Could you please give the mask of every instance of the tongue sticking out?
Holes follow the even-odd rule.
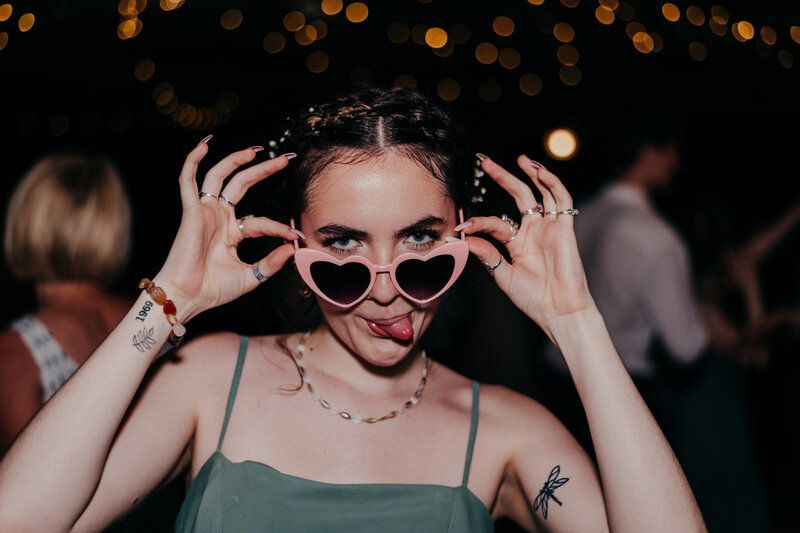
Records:
[[[412,337],[414,333],[413,327],[409,314],[392,323],[385,322],[383,323],[379,323],[368,321],[369,326],[373,332],[385,337],[406,341]]]

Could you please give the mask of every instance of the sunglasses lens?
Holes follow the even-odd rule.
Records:
[[[436,295],[447,285],[455,269],[455,258],[450,255],[441,255],[425,261],[412,259],[401,262],[397,267],[395,275],[398,283],[407,294],[418,300],[426,300]]]
[[[310,265],[310,273],[319,290],[332,300],[341,305],[349,305],[356,301],[365,291],[369,285],[370,279],[369,269],[365,265],[358,263],[348,263],[340,266],[326,261],[316,261]]]

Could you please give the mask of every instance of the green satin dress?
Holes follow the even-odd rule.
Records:
[[[176,522],[176,533],[240,532],[327,533],[346,532],[417,533],[421,532],[478,533],[495,531],[493,521],[485,505],[467,488],[467,484],[477,428],[479,407],[479,385],[474,381],[471,423],[462,483],[456,487],[427,484],[334,484],[320,482],[285,474],[265,464],[252,461],[232,463],[220,451],[236,395],[247,348],[247,337],[242,337],[239,354],[217,449],[202,467],[191,485]]]

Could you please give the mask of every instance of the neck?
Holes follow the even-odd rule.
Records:
[[[635,168],[633,168],[621,174],[616,181],[616,183],[632,187],[640,191],[649,197],[650,189],[647,184],[647,180],[642,172]]]
[[[306,350],[304,357],[312,373],[317,373],[339,381],[349,387],[371,394],[391,394],[398,391],[407,393],[409,387],[414,388],[419,381],[422,370],[422,349],[417,345],[413,346],[407,356],[396,364],[389,367],[378,366],[370,363],[364,357],[353,350],[334,333],[324,320],[323,323],[305,340]]]
[[[36,284],[36,290],[37,296],[40,306],[67,304],[74,306],[80,306],[86,304],[91,304],[94,299],[104,294],[102,287],[97,283],[89,281],[63,280],[42,281]]]

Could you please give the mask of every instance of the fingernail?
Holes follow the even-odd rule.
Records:
[[[472,226],[474,224],[470,221],[467,221],[459,225],[454,228],[454,231],[457,232],[463,231],[463,230]]]
[[[278,156],[277,157],[285,156],[286,158],[290,160],[296,157],[297,155],[297,154],[293,152],[288,152],[290,153],[285,153]]]
[[[456,242],[460,241],[460,239],[455,237],[449,236],[448,235],[445,239],[445,242],[449,243],[452,242]]]
[[[534,160],[532,160],[529,156],[528,159],[532,165],[538,169],[544,168],[544,165],[541,164]]]
[[[213,135],[212,133],[201,140],[201,143],[206,143],[210,140],[212,139]]]
[[[475,155],[481,162],[489,157],[484,154],[480,153],[476,153]]]
[[[252,146],[251,149],[255,152],[259,152],[264,150],[264,147],[262,146]]]
[[[299,230],[295,228],[290,228],[290,231],[296,234],[300,237],[305,240],[306,238],[306,236]]]

